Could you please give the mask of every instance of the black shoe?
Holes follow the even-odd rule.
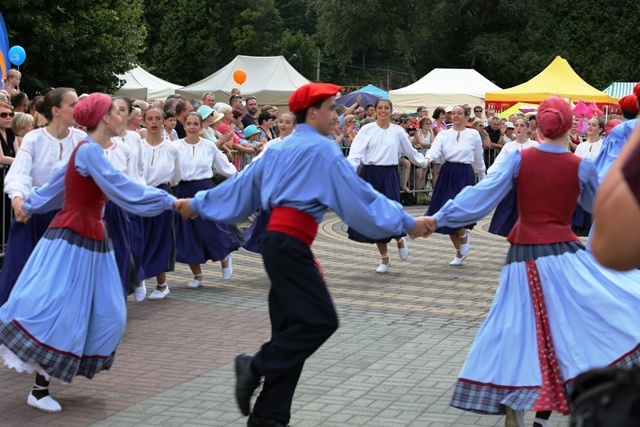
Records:
[[[257,416],[252,412],[251,412],[248,419],[247,423],[247,427],[289,427],[289,426],[274,420],[263,418]]]
[[[255,390],[260,384],[260,377],[251,367],[252,356],[248,354],[241,354],[235,357],[236,385],[236,399],[240,410],[243,415],[246,416],[250,415],[251,398]]]

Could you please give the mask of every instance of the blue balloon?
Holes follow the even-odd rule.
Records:
[[[17,66],[19,66],[23,64],[26,59],[26,54],[25,49],[18,45],[15,45],[9,49],[9,59],[11,63]]]

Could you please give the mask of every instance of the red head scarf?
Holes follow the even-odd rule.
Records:
[[[78,101],[74,107],[73,112],[73,117],[78,124],[85,127],[90,128],[98,124],[102,118],[106,115],[110,108],[112,103],[112,99],[110,96],[103,93],[96,92]]]
[[[537,123],[543,135],[552,139],[558,138],[570,130],[573,119],[570,106],[560,96],[554,96],[547,99],[540,104],[537,114]]]

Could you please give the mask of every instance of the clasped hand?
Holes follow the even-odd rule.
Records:
[[[29,217],[25,212],[23,208],[23,202],[21,198],[19,197],[15,197],[12,201],[12,207],[14,212],[14,216],[16,221],[21,223],[25,223],[28,221]]]
[[[434,218],[429,216],[422,216],[416,218],[416,224],[409,234],[412,239],[420,237],[427,237],[433,233],[437,228],[437,224]]]
[[[197,217],[193,212],[190,207],[190,203],[191,199],[187,198],[188,199],[178,199],[174,202],[173,206],[175,211],[179,213],[184,219],[193,219]]]

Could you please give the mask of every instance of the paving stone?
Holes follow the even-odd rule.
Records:
[[[324,267],[325,277],[340,317],[340,328],[306,363],[294,399],[291,424],[297,427],[321,427],[341,425],[398,427],[503,426],[504,417],[479,415],[449,407],[451,393],[470,346],[491,305],[508,246],[505,240],[487,233],[488,218],[476,226],[469,259],[459,268],[448,266],[454,252],[448,236],[435,235],[430,238],[409,241],[410,258],[401,263],[392,247],[393,264],[386,275],[375,274],[378,261],[375,246],[353,243],[346,238],[346,226],[330,211],[321,225],[313,250]],[[90,381],[79,377],[68,387],[52,386],[52,393],[65,407],[60,414],[44,414],[26,405],[26,396],[34,379],[0,366],[0,425],[95,426],[99,427],[204,426],[245,427],[247,419],[239,413],[233,394],[234,382],[233,358],[240,352],[255,352],[270,336],[267,297],[269,284],[259,255],[241,250],[234,255],[234,276],[230,282],[222,282],[218,262],[203,265],[205,287],[195,290],[185,288],[192,277],[188,266],[179,264],[168,276],[172,294],[164,301],[136,303],[129,301],[127,330],[112,369]],[[566,426],[568,418],[553,414],[548,427]],[[406,208],[413,215],[424,214],[425,206]],[[527,414],[527,425],[531,424],[534,414]]]

